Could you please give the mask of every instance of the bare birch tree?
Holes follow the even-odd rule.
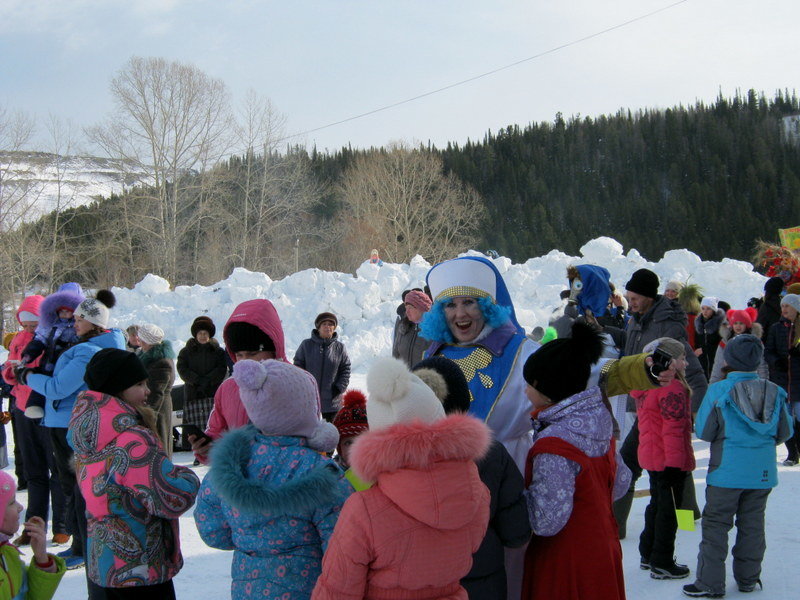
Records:
[[[395,143],[386,149],[359,156],[344,175],[341,192],[348,229],[345,245],[362,260],[369,255],[370,248],[378,248],[383,259],[395,262],[407,262],[418,253],[431,262],[441,261],[467,249],[472,244],[485,216],[485,210],[477,192],[462,183],[452,174],[444,174],[442,159],[430,152]]]
[[[230,119],[228,94],[222,81],[208,76],[194,66],[157,58],[132,57],[111,83],[111,92],[115,105],[113,116],[104,124],[87,130],[88,136],[110,156],[131,161],[141,173],[138,190],[145,210],[126,215],[127,226],[139,230],[139,239],[150,243],[152,257],[162,275],[174,283],[178,278],[181,267],[190,266],[181,262],[180,250],[187,242],[187,236],[196,231],[199,220],[204,213],[204,204],[209,198],[203,189],[210,167],[216,164],[227,150]]]

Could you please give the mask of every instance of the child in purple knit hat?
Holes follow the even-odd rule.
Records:
[[[340,469],[324,453],[334,451],[339,437],[335,427],[321,418],[318,388],[313,376],[298,367],[279,360],[241,360],[235,364],[233,376],[238,386],[241,399],[252,425],[233,430],[216,442],[211,453],[211,468],[201,487],[194,515],[200,536],[211,547],[234,551],[233,564],[232,598],[308,598],[321,571],[321,559],[345,500],[353,491]]]

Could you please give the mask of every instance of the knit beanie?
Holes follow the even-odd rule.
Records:
[[[41,305],[44,300],[44,297],[40,295],[32,295],[24,298],[18,308],[16,317],[20,324],[25,321],[30,322],[38,322],[40,319],[40,309]]]
[[[643,268],[634,272],[625,287],[627,290],[645,297],[656,298],[658,294],[659,280],[658,276],[652,271],[648,269]]]
[[[249,351],[253,352],[268,351],[275,352],[275,346],[272,340],[266,333],[256,326],[245,322],[235,322],[226,324],[225,335],[227,347],[231,354],[235,354],[241,351]]]
[[[151,346],[157,345],[163,341],[165,333],[161,328],[154,324],[150,323],[146,323],[139,326],[138,333],[138,337],[140,341]]]
[[[754,335],[748,334],[741,334],[728,341],[724,349],[724,359],[728,367],[734,371],[752,372],[756,371],[762,360],[764,348],[760,339]]]
[[[737,322],[743,322],[748,330],[752,327],[754,321],[757,313],[753,308],[748,307],[748,309],[742,310],[729,310],[726,315],[727,321],[731,326]]]
[[[683,283],[680,282],[675,280],[672,280],[667,283],[665,287],[665,291],[670,290],[674,290],[672,291],[679,292],[683,287]]]
[[[321,419],[319,394],[316,380],[310,373],[289,363],[272,359],[263,361],[243,360],[234,363],[233,377],[238,385],[240,398],[250,420],[265,436],[297,436],[306,438],[309,447],[322,452],[332,452],[337,445],[339,434],[335,426]]]
[[[0,470],[0,505],[5,509],[11,501],[15,494],[17,487],[14,479],[6,470]]]
[[[714,311],[718,310],[719,301],[716,297],[706,296],[701,300],[701,308],[706,307],[710,308]]]
[[[148,374],[139,357],[135,353],[113,348],[103,348],[93,355],[88,364],[84,376],[84,380],[90,390],[116,396],[121,392],[144,380],[148,379]]]
[[[571,337],[555,339],[542,346],[528,358],[524,366],[523,375],[526,382],[555,403],[584,390],[590,376],[592,365],[597,362],[602,354],[604,345],[602,336],[590,326],[582,322],[577,321],[573,324]]]
[[[662,337],[654,340],[645,345],[643,349],[643,353],[651,354],[658,350],[666,353],[673,359],[682,357],[686,355],[686,349],[682,342],[669,337]]]
[[[436,396],[442,403],[446,414],[457,412],[467,413],[469,409],[472,397],[465,376],[456,363],[449,359],[441,356],[435,356],[423,360],[412,367],[412,372],[420,378],[427,385],[432,389]]]
[[[786,294],[781,300],[780,304],[783,305],[785,304],[790,306],[799,312],[800,312],[800,295],[790,294]]]
[[[116,302],[114,294],[108,290],[99,290],[95,298],[88,298],[82,301],[74,311],[74,315],[102,328],[107,328],[110,314],[109,309],[113,308]]]
[[[378,358],[373,364],[367,375],[367,386],[368,390],[367,413],[370,430],[383,429],[396,424],[420,420],[427,423],[432,423],[444,417],[445,413],[442,403],[431,389],[416,375],[410,372],[402,361],[392,358]]]
[[[354,389],[350,389],[343,394],[341,407],[333,419],[333,424],[339,432],[339,443],[337,446],[337,451],[341,456],[342,452],[341,443],[345,438],[357,436],[369,429],[366,410],[366,396],[360,390]]]
[[[338,327],[338,320],[336,316],[332,313],[328,312],[325,312],[318,314],[314,321],[314,326],[318,329],[321,323],[325,321],[331,321],[335,327]]]
[[[432,305],[432,300],[424,292],[412,290],[404,297],[404,302],[410,304],[419,310],[424,313],[429,311]]]
[[[784,288],[785,282],[781,277],[775,276],[767,280],[764,286],[764,291],[766,295],[776,296],[780,295]]]
[[[209,336],[213,338],[216,332],[216,328],[211,318],[204,316],[198,316],[193,322],[191,326],[191,333],[193,338],[196,338],[198,332],[202,330],[209,332]]]

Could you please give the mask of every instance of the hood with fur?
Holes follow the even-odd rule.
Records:
[[[733,335],[732,326],[726,321],[719,326],[719,334],[723,343],[727,342]],[[754,322],[750,329],[745,333],[749,333],[763,340],[763,327],[758,323]]]
[[[351,451],[351,467],[362,480],[376,483],[381,491],[404,512],[420,522],[438,529],[453,530],[464,526],[472,520],[485,498],[485,488],[479,478],[475,461],[485,455],[490,442],[490,433],[485,424],[470,416],[455,414],[431,423],[416,421],[401,423],[380,430],[367,432],[358,437]],[[442,506],[447,506],[448,510],[441,510]]]
[[[77,307],[85,298],[84,294],[80,291],[71,288],[58,291],[46,297],[41,303],[39,309],[40,320],[37,329],[47,333],[58,318],[57,313],[57,309],[62,306],[69,306],[74,311]]]

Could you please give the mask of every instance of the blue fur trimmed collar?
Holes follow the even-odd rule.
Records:
[[[332,461],[322,462],[304,474],[279,485],[275,485],[265,480],[250,478],[245,469],[252,455],[253,449],[262,435],[253,425],[231,431],[214,444],[211,455],[210,481],[219,495],[228,503],[237,509],[245,512],[266,513],[279,516],[308,511],[334,501],[336,497],[336,484],[343,474]]]

